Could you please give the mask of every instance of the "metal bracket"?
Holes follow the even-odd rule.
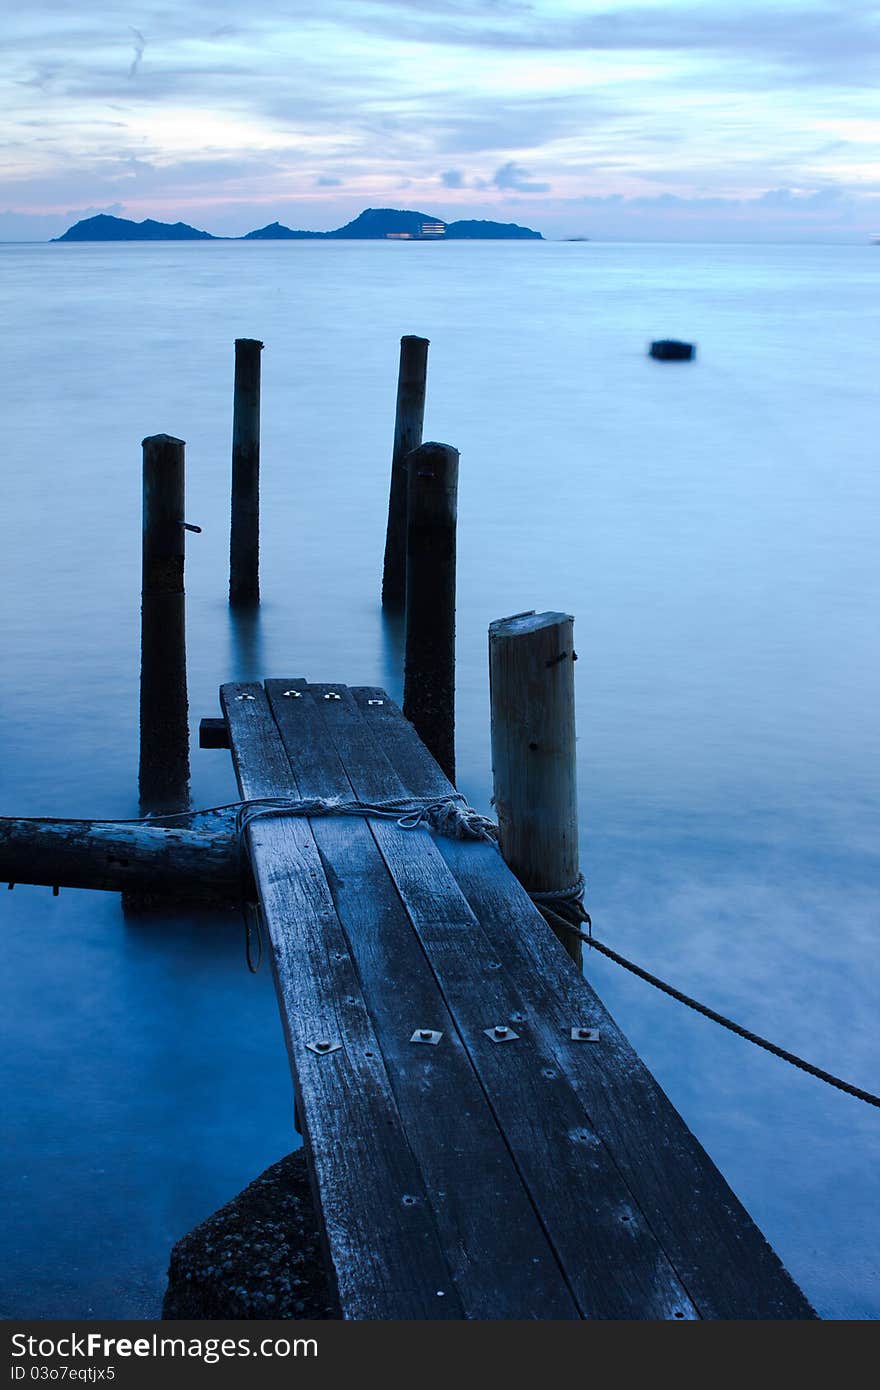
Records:
[[[420,1044],[437,1045],[443,1036],[442,1032],[429,1029],[417,1029],[410,1038],[410,1043]]]
[[[492,1041],[496,1043],[505,1043],[517,1040],[519,1036],[509,1025],[500,1024],[483,1030],[485,1035]]]
[[[298,690],[291,689],[283,691],[283,696],[291,698],[301,698],[302,692]]]
[[[248,693],[244,693],[236,696],[235,699],[237,701],[253,701],[257,698],[253,695]]]
[[[600,1038],[599,1031],[585,1026],[572,1026],[570,1035],[572,1041],[583,1042],[599,1042]]]
[[[383,699],[368,699],[367,703],[369,707],[370,706],[383,706],[385,702]]]
[[[341,1044],[338,1042],[322,1039],[305,1044],[307,1049],[318,1055],[327,1055],[341,1049]]]
[[[326,700],[341,700],[342,697],[337,693],[333,692],[327,693],[322,697]]]

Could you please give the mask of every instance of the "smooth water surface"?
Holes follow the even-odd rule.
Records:
[[[563,608],[576,615],[582,859],[597,936],[711,1005],[856,1084],[878,1091],[878,685],[877,248],[572,244],[214,244],[0,246],[4,407],[0,581],[0,815],[136,816],[141,437],[165,431],[187,440],[188,520],[205,528],[187,541],[190,715],[215,714],[222,680],[273,675],[401,687],[399,633],[384,629],[378,605],[399,336],[410,331],[431,338],[426,434],[460,448],[458,751],[460,787],[484,810],[490,795],[486,633],[489,620],[524,609]],[[1,892],[7,1137],[2,1163],[8,1234],[0,1314],[57,1317],[156,1315],[170,1245],[296,1143],[287,1060],[268,970],[249,976],[234,914],[125,918],[114,896],[21,887]],[[878,1317],[879,1114],[723,1032],[592,953],[585,967],[606,1003],[823,1316]],[[263,594],[259,619],[234,626],[225,606],[233,338],[263,339]],[[193,749],[193,802],[210,806],[236,797],[229,755]],[[694,364],[653,363],[644,349],[661,335],[697,341]]]

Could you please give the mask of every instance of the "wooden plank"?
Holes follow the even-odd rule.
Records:
[[[416,931],[522,1177],[584,1318],[696,1318],[693,1306],[560,1067],[558,1053],[572,1046],[569,1030],[558,1037],[540,1009],[529,1007],[507,965],[505,954],[489,941],[429,834],[424,830],[408,831],[387,820],[371,819],[368,823]],[[399,797],[405,790],[351,695],[345,688],[332,688],[340,698],[317,701],[325,725],[359,799],[369,802]],[[518,1037],[507,1045],[491,1041],[485,1030],[499,1024],[512,1027]],[[331,687],[309,686],[320,697]],[[369,706],[369,714],[385,706]]]
[[[366,821],[349,818],[313,819],[311,825],[338,914],[345,928],[365,999],[372,1017],[397,1102],[467,1317],[483,1319],[573,1319],[579,1313],[474,1072],[432,972]],[[301,686],[295,697],[284,693],[296,688],[291,681],[266,681],[270,705],[293,765],[302,796],[353,798],[352,786],[326,730],[314,696]],[[410,1042],[419,1027],[443,1033],[438,1046]]]
[[[416,1164],[409,1149],[379,1045],[363,997],[345,933],[335,910],[313,835],[306,820],[288,817],[258,820],[247,831],[252,864],[269,936],[277,993],[285,1029],[314,1190],[343,1316],[351,1319],[454,1318],[463,1314]],[[221,701],[230,734],[240,792],[245,799],[298,794],[285,749],[261,685],[232,684],[221,688]],[[307,1046],[318,1039],[341,1043],[338,1051],[318,1056]]]
[[[808,1319],[817,1316],[753,1221],[617,1026],[587,981],[573,970],[558,942],[491,846],[438,839],[437,846],[496,948],[516,963],[527,1009],[541,1008],[560,1030],[578,1020],[601,1031],[601,1047],[583,1046],[564,1050],[560,1063],[704,1319]],[[360,687],[352,693],[411,795],[444,795],[452,788],[400,712],[381,690]]]

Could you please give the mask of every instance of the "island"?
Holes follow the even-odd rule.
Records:
[[[56,242],[89,241],[164,241],[171,240],[202,241],[215,239],[211,234],[194,228],[181,222],[169,224],[148,219],[139,223],[104,214],[100,214],[75,223],[61,236],[52,240]]]
[[[511,223],[501,223],[485,220],[465,220],[448,223],[432,215],[412,210],[368,208],[343,227],[326,232],[290,229],[276,221],[237,238],[222,238],[180,222],[170,224],[147,219],[141,223],[103,213],[77,222],[53,241],[60,243],[75,242],[254,240],[374,239],[436,241],[471,239],[480,240],[543,240],[541,232]]]

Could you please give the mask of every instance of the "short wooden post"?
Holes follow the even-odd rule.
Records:
[[[579,870],[575,735],[573,617],[553,612],[523,614],[491,623],[489,631],[491,730],[495,809],[498,818],[500,849],[507,864],[529,893],[562,890],[578,883]],[[557,933],[573,960],[581,962],[581,942],[572,934],[561,930]]]
[[[154,811],[173,811],[188,805],[189,757],[185,630],[184,563],[184,442],[164,434],[143,440],[143,514],[139,788],[142,807]]]
[[[251,604],[259,602],[259,487],[261,362],[262,341],[236,338],[234,387],[229,600],[231,604]]]
[[[455,612],[457,495],[459,452],[450,446],[429,441],[408,455],[408,504],[406,542],[406,609],[404,713],[450,780],[455,782]]]
[[[395,426],[382,590],[382,606],[402,611],[406,597],[407,457],[422,441],[429,340],[408,334],[401,338]]]

